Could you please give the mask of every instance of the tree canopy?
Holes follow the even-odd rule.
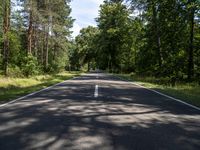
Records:
[[[98,52],[96,54],[96,63],[100,69],[106,69],[113,72],[134,72],[139,74],[164,77],[168,77],[171,79],[179,79],[181,80],[186,79],[190,80],[199,78],[200,67],[199,64],[200,57],[199,55],[200,51],[199,42],[200,44],[199,36],[200,24],[199,20],[200,12],[199,10],[200,2],[192,0],[180,0],[182,1],[172,0],[168,1],[164,0],[154,0],[150,1],[144,0],[132,0],[120,1],[106,0],[100,7],[99,15],[97,19],[96,18],[99,32],[95,43],[97,49],[93,50]]]
[[[124,72],[128,73],[133,72],[142,75],[146,75],[162,77],[166,77],[173,80],[199,80],[200,72],[200,2],[195,0],[150,0],[107,0],[100,6],[99,15],[96,19],[97,27],[89,26],[81,30],[79,35],[74,39],[71,38],[70,28],[72,28],[74,19],[70,17],[71,10],[70,5],[70,0],[46,0],[42,1],[38,0],[18,0],[21,10],[14,10],[10,0],[5,0],[0,5],[1,10],[0,14],[1,18],[0,22],[1,26],[0,49],[1,53],[0,58],[0,67],[6,76],[9,72],[13,72],[19,71],[26,75],[33,74],[40,72],[55,72],[63,69],[78,70],[87,67],[88,70],[96,68],[113,72]]]
[[[13,71],[22,71],[22,74],[29,75],[33,74],[37,72],[56,72],[64,68],[69,62],[68,51],[69,51],[71,34],[70,28],[72,28],[74,20],[70,17],[71,9],[69,0],[59,0],[55,1],[51,0],[46,0],[42,1],[38,0],[18,0],[17,6],[15,6],[11,5],[11,1],[7,0],[2,4],[2,11],[1,15],[4,21],[0,22],[4,28],[2,34],[3,40],[1,39],[2,47],[1,51],[2,57],[0,57],[0,61],[2,65],[0,69],[4,70],[4,74],[8,74]],[[13,9],[20,6],[20,10]]]

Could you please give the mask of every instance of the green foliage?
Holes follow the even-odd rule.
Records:
[[[2,68],[2,61],[3,55],[2,57],[3,45],[3,3],[0,3],[0,71]]]
[[[50,73],[56,73],[60,72],[64,70],[66,66],[67,58],[69,56],[64,55],[61,57],[59,57],[53,61],[51,61],[50,60],[49,65],[47,69],[46,71],[45,69],[45,72]]]
[[[200,70],[200,5],[199,1],[175,0],[165,1],[167,0],[125,0],[105,0],[100,9],[98,18],[96,19],[98,27],[87,27],[81,30],[80,34],[72,41],[70,28],[71,28],[74,20],[70,16],[71,11],[70,4],[70,0],[43,0],[45,1],[20,0],[22,9],[17,11],[12,10],[11,17],[11,26],[9,32],[9,59],[8,63],[10,75],[14,75],[15,70],[19,74],[21,73],[27,76],[33,75],[39,72],[53,73],[61,71],[65,68],[67,70],[93,69],[97,68],[107,70],[111,72],[124,72],[126,73],[133,72],[140,75],[144,75],[167,78],[173,84],[180,80],[185,80],[191,75],[195,80],[199,80]],[[0,11],[0,36],[0,67],[2,70],[3,38],[2,27],[3,11]],[[0,9],[2,9],[2,3],[0,3]],[[25,50],[32,48],[30,52]]]
[[[2,31],[3,23],[3,3],[0,3],[0,36],[1,34],[2,35]],[[2,37],[2,36],[1,36],[1,37]]]
[[[80,32],[80,33],[76,38],[75,40],[76,44],[76,49],[74,55],[78,55],[79,60],[75,60],[79,62],[79,64],[86,65],[84,64],[88,63],[88,71],[90,68],[90,64],[94,62],[96,60],[97,52],[96,40],[98,35],[99,31],[97,28],[90,26],[86,28],[83,28]],[[72,56],[73,57],[77,58],[78,57]]]
[[[89,32],[90,27],[82,30],[80,34],[76,39],[76,46],[71,54],[70,60],[79,67],[83,66],[88,62],[93,59],[94,65],[97,68],[103,69],[114,72],[134,72],[138,74],[143,74],[151,76],[168,78],[173,83],[188,78],[192,65],[194,65],[195,78],[198,79],[200,65],[199,61],[200,55],[199,45],[200,41],[199,34],[200,19],[199,2],[193,1],[188,1],[180,0],[182,1],[173,0],[169,1],[161,0],[162,1],[154,0],[150,1],[144,0],[129,0],[132,7],[130,11],[123,1],[106,0],[100,7],[99,16],[96,20],[98,25],[98,34],[94,36]],[[193,26],[191,20],[195,19],[193,33],[191,30]],[[194,18],[192,18],[192,13],[194,9]],[[78,62],[74,58],[78,58]]]
[[[100,68],[104,69],[108,68],[111,71],[116,71],[120,69],[120,65],[122,65],[122,57],[125,52],[126,51],[130,51],[130,44],[128,38],[130,35],[129,30],[130,32],[129,24],[130,20],[129,18],[129,14],[130,14],[125,5],[124,5],[120,2],[106,2],[102,5],[101,6],[100,15],[97,19],[99,30],[100,28],[99,41],[99,42],[98,63],[100,67]],[[127,53],[128,54],[124,56],[126,56],[129,54]]]
[[[37,58],[31,55],[29,55],[25,57],[22,59],[21,69],[23,74],[27,77],[31,76],[32,75],[37,75],[39,73],[40,69],[39,64],[38,66]]]
[[[80,57],[78,49],[76,44],[75,41],[72,41],[69,50],[70,48],[69,53],[69,64],[70,65],[66,66],[66,70],[72,71],[71,70],[77,71],[80,70],[81,66],[80,65]]]
[[[22,46],[21,42],[21,38],[16,31],[10,31],[9,36],[9,41],[10,51],[9,55],[10,59],[9,58],[10,65],[18,65],[20,61],[20,57]]]
[[[49,73],[59,72],[69,65],[69,55],[71,33],[70,29],[73,24],[73,20],[70,15],[71,11],[70,4],[70,0],[65,1],[61,0],[54,1],[54,0],[35,1],[29,0],[18,0],[21,2],[16,4],[14,2],[11,6],[18,8],[22,8],[19,10],[11,9],[11,15],[7,17],[10,23],[8,38],[9,36],[8,57],[9,75],[14,75],[15,70],[19,75],[21,71],[24,76],[29,76],[44,72]],[[2,7],[2,3],[0,3],[0,43],[0,70],[3,69],[3,58],[2,54],[6,56],[3,52],[3,35],[2,31],[3,23]],[[18,69],[21,68],[20,72]]]
[[[155,0],[150,1],[144,0],[128,0],[132,6],[130,10],[123,1],[106,0],[100,7],[99,16],[96,20],[98,25],[98,34],[92,37],[89,30],[90,27],[82,30],[80,34],[76,39],[76,46],[71,54],[71,59],[76,66],[83,66],[92,59],[94,60],[93,65],[97,68],[103,69],[114,72],[134,72],[138,74],[152,76],[161,78],[161,77],[169,79],[169,84],[174,84],[179,81],[189,79],[190,76],[194,70],[194,79],[198,80],[200,73],[200,37],[200,12],[199,8],[200,4],[199,1],[187,1],[183,0],[179,1],[175,0],[168,1],[162,0],[161,1]],[[91,46],[95,51],[90,50]],[[95,53],[90,55],[90,51]],[[74,58],[78,58],[78,62]],[[194,31],[191,30],[194,26]]]
[[[20,68],[17,66],[10,66],[8,69],[8,76],[11,77],[17,78],[18,77],[24,77],[23,73],[21,69],[22,68]]]

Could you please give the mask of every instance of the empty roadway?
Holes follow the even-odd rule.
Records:
[[[110,75],[101,73],[91,73],[62,83],[39,93],[29,96],[0,108],[0,150],[41,150],[45,149],[54,150],[144,150],[200,150],[200,111],[168,98],[138,86],[122,80]]]

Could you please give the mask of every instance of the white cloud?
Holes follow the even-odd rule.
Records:
[[[79,34],[79,32],[81,29],[82,28],[89,26],[89,25],[96,26],[95,18],[98,17],[99,6],[103,3],[103,0],[86,0],[82,1],[78,0],[74,0],[71,2],[72,12],[71,16],[75,19],[76,19],[75,24],[74,22],[74,26],[72,30],[73,32],[74,30],[73,37],[74,37]]]
[[[73,27],[72,30],[73,32],[72,37],[76,37],[79,33],[81,29],[81,26],[77,23],[75,22]]]
[[[88,0],[88,2],[91,2],[99,6],[99,5],[103,3],[103,0]]]

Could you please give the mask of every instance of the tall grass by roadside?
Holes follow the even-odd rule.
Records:
[[[16,98],[30,93],[47,87],[52,85],[58,83],[76,76],[80,75],[80,72],[62,72],[62,73],[51,75],[40,75],[28,78],[18,78],[6,77],[0,76],[0,103],[11,100]]]
[[[175,86],[171,84],[167,78],[160,78],[139,76],[134,74],[118,74],[118,76],[119,76],[130,81],[132,81],[143,86],[156,90],[173,97],[177,98],[194,105],[200,107],[200,86],[198,83],[192,82],[194,83],[180,82],[176,82]]]

